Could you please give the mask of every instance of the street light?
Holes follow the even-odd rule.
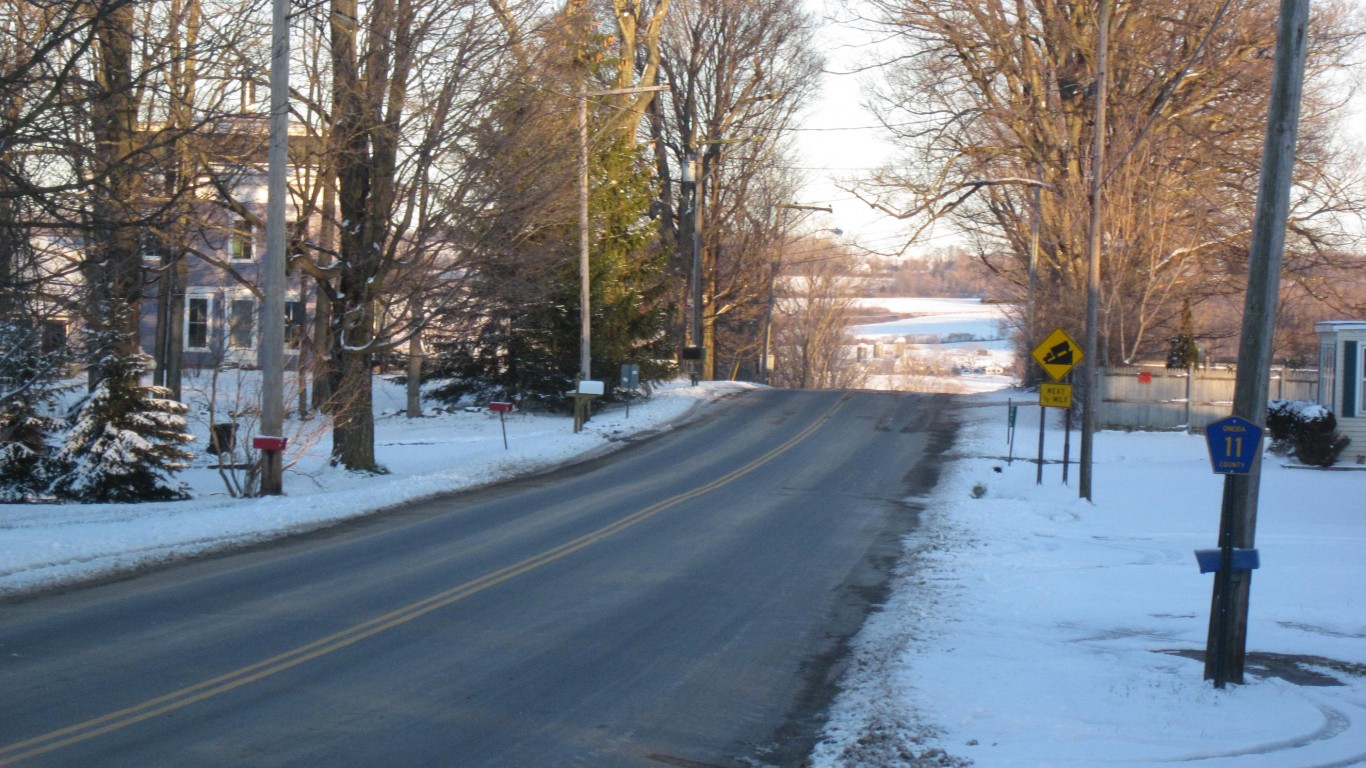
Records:
[[[781,268],[781,251],[770,265],[770,273],[768,285],[768,298],[764,321],[762,356],[760,362],[760,382],[765,385],[770,384],[771,367],[770,363],[771,349],[772,315],[776,298],[775,293],[776,277]],[[789,204],[779,204],[775,207],[782,212],[790,210],[813,212],[817,211],[833,214],[833,206],[816,206],[791,203]],[[785,214],[779,213],[779,236],[781,239],[785,231]],[[830,232],[838,236],[843,235],[843,230],[838,228],[828,228],[817,231],[822,232]]]
[[[701,275],[702,235],[701,202],[704,196],[706,169],[705,160],[699,168],[697,149],[702,146],[717,147],[721,145],[765,141],[763,135],[737,138],[702,140],[692,140],[687,148],[682,173],[682,184],[692,190],[691,214],[692,218],[691,239],[691,289],[693,309],[692,322],[692,345],[698,356],[694,359],[693,384],[700,378],[698,369],[704,364],[705,349],[702,330],[703,298]]]

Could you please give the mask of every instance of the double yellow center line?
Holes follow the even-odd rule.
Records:
[[[842,397],[832,408],[795,436],[750,462],[713,481],[654,504],[582,536],[523,560],[351,627],[261,661],[135,705],[0,748],[0,766],[7,766],[106,734],[225,693],[308,662],[409,622],[570,555],[645,521],[668,509],[724,486],[767,463],[796,446],[824,425],[845,402]]]

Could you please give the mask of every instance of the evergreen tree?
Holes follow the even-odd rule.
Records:
[[[142,353],[129,356],[107,351],[100,360],[100,370],[105,374],[86,397],[74,407],[68,420],[73,424],[55,458],[63,470],[49,488],[56,496],[84,502],[130,502],[187,499],[183,485],[171,483],[174,473],[186,467],[191,456],[182,447],[194,438],[185,432],[186,406],[169,398],[169,389],[142,384],[142,377],[150,368],[150,358]]]
[[[39,342],[40,330],[31,323],[11,319],[0,322],[0,504],[27,501],[42,493],[49,475],[49,437],[61,427],[61,420],[52,416],[59,391],[56,380],[62,360],[61,352],[44,353]]]
[[[482,273],[473,287],[487,307],[473,337],[437,342],[432,377],[449,379],[448,383],[431,391],[432,396],[452,403],[464,397],[520,400],[526,408],[536,404],[556,410],[571,406],[564,393],[574,388],[578,374],[580,350],[580,284],[577,222],[564,215],[546,225],[507,227],[512,231],[534,230],[536,235],[522,239],[517,248],[498,253],[476,267]],[[641,380],[658,380],[672,375],[672,349],[666,326],[672,310],[667,300],[667,254],[650,219],[655,183],[647,155],[629,138],[618,138],[590,157],[590,291],[592,376],[613,382],[622,364],[639,364]]]
[[[593,233],[590,250],[591,374],[599,380],[612,381],[623,363],[639,364],[642,380],[656,380],[671,375],[671,365],[663,360],[673,357],[666,327],[671,310],[665,300],[667,256],[648,217],[652,194],[650,167],[633,142],[622,140],[597,156],[591,166],[590,228]],[[519,354],[516,385],[519,392],[563,404],[563,392],[572,389],[578,374],[581,338],[580,319],[580,277],[577,259],[566,259],[558,273],[550,300],[522,315],[515,327],[521,330],[513,347]]]
[[[1199,351],[1195,336],[1193,317],[1189,299],[1184,303],[1181,318],[1181,326],[1179,334],[1169,340],[1166,367],[1170,369],[1179,369],[1184,370],[1192,368],[1198,363]]]

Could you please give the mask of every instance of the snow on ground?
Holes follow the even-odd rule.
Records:
[[[1076,467],[1063,487],[1059,463],[1045,464],[1043,485],[1035,485],[1038,408],[1021,406],[1012,463],[1006,461],[1006,401],[1032,397],[1016,389],[963,396],[964,430],[934,494],[907,502],[924,507],[919,531],[909,539],[887,604],[860,631],[824,740],[812,758],[814,768],[878,768],[933,766],[1156,766],[1177,763],[1214,768],[1318,768],[1366,764],[1366,530],[1366,472],[1293,469],[1269,457],[1263,474],[1258,539],[1263,565],[1253,580],[1248,684],[1219,691],[1201,679],[1212,576],[1199,574],[1192,551],[1215,545],[1222,480],[1211,473],[1202,438],[1183,434],[1101,432],[1095,442],[1094,504],[1076,498]],[[504,450],[496,414],[456,412],[412,420],[401,417],[402,391],[389,383],[377,386],[377,454],[391,474],[359,477],[326,465],[326,440],[317,442],[285,478],[285,498],[230,499],[205,458],[183,475],[196,491],[193,501],[142,505],[0,505],[0,597],[298,532],[440,492],[482,484],[607,449],[627,434],[676,425],[700,403],[739,392],[747,385],[717,383],[694,387],[666,386],[647,402],[598,414],[578,436],[567,418],[514,413],[506,420],[510,450]],[[1061,459],[1062,431],[1050,424],[1045,457]],[[985,309],[978,303],[960,332],[972,332]],[[939,391],[970,376],[939,377]],[[980,376],[982,389],[1009,382]]]
[[[939,337],[940,341],[950,334],[969,334],[974,338],[993,342],[989,348],[1006,348],[1008,334],[1003,305],[983,303],[980,299],[934,298],[905,298],[890,297],[861,299],[856,305],[865,310],[881,309],[890,314],[907,316],[902,319],[852,327],[851,332],[858,338],[893,337]]]
[[[1156,766],[1174,763],[1210,767],[1303,768],[1366,764],[1366,562],[1366,472],[1294,469],[1268,455],[1263,475],[1257,540],[1263,565],[1252,580],[1247,684],[1216,691],[1202,676],[1213,576],[1199,574],[1192,550],[1215,546],[1223,479],[1212,473],[1203,438],[1179,433],[1101,432],[1096,438],[1092,504],[1076,497],[1076,466],[1063,486],[1060,463],[1045,464],[1042,486],[1036,484],[1037,439],[1038,407],[1020,407],[1013,462],[1006,461],[1006,399],[1028,397],[1018,390],[964,397],[967,424],[937,491],[929,498],[909,500],[925,507],[920,532],[909,539],[889,604],[870,619],[856,640],[850,671],[814,766]],[[1063,438],[1056,424],[1046,434],[1045,457],[1061,460]]]
[[[1016,366],[1015,353],[1009,341],[1010,329],[1003,305],[983,303],[980,299],[886,297],[861,299],[857,305],[865,311],[904,316],[900,319],[851,327],[850,332],[864,347],[865,356],[876,358],[880,350],[886,372],[875,368],[868,377],[868,386],[875,389],[960,394],[994,391],[1010,385],[1014,380],[1010,373]]]
[[[376,455],[389,474],[369,477],[327,465],[330,443],[322,426],[291,423],[292,444],[308,447],[284,476],[284,497],[245,499],[230,498],[219,472],[202,452],[193,466],[176,477],[189,483],[193,500],[132,505],[0,505],[0,597],[132,571],[145,566],[259,542],[328,525],[352,517],[443,492],[472,487],[552,467],[611,447],[624,436],[649,430],[665,429],[685,418],[698,404],[742,391],[752,385],[716,381],[692,387],[682,382],[661,387],[648,400],[636,401],[628,411],[618,407],[598,413],[575,435],[570,417],[520,413],[505,416],[508,446],[505,451],[498,415],[487,411],[440,413],[417,419],[403,417],[404,392],[400,386],[376,379]],[[200,437],[191,448],[203,452],[208,437],[207,419],[198,407],[192,409],[190,431]],[[231,380],[232,399],[255,397],[253,382]],[[186,386],[192,404],[205,387],[203,380],[193,379]]]

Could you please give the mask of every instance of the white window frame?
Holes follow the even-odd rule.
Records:
[[[204,352],[211,351],[214,343],[215,324],[215,313],[217,301],[217,289],[190,288],[186,290],[183,330],[184,350],[189,351]],[[191,344],[191,311],[192,301],[203,299],[206,303],[205,326],[205,346],[196,346]]]
[[[1366,416],[1366,339],[1357,340],[1356,370],[1354,374],[1356,378],[1356,407],[1354,412],[1356,417]]]
[[[1333,412],[1337,413],[1336,402],[1337,391],[1336,374],[1336,362],[1338,358],[1337,340],[1333,338],[1320,344],[1319,359],[1319,377],[1318,386],[1319,404]]]
[[[229,235],[228,252],[229,261],[237,263],[250,263],[255,262],[256,251],[255,228],[250,221],[244,218],[237,218],[234,223]],[[240,257],[238,246],[240,242],[246,255]]]
[[[234,351],[256,350],[259,345],[260,325],[260,303],[254,295],[248,291],[236,291],[226,297],[224,318],[225,326],[225,338],[227,349]],[[250,303],[250,334],[246,344],[240,344],[236,337],[235,314],[238,303]]]

